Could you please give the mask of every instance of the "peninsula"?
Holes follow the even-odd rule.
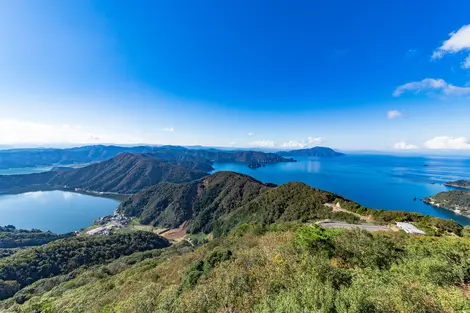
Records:
[[[423,203],[424,202],[433,206],[450,210],[458,214],[470,217],[470,192],[461,190],[453,190],[451,191],[438,193],[437,195],[423,199]]]
[[[457,180],[455,181],[450,181],[443,184],[450,187],[466,189],[470,189],[470,180]]]

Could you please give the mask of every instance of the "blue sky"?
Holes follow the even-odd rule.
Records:
[[[96,143],[136,143],[286,148],[306,147],[321,144],[344,150],[470,150],[470,30],[469,1],[266,1],[153,1],[18,0],[0,2],[0,145],[53,145]]]

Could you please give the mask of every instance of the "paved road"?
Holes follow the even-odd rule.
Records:
[[[324,228],[334,228],[353,229],[358,228],[364,230],[372,232],[377,231],[392,231],[389,227],[381,225],[365,224],[352,224],[344,222],[338,221],[321,221],[317,223],[318,225]]]

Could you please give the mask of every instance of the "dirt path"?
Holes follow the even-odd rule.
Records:
[[[188,223],[188,221],[183,222],[178,228],[172,229],[164,229],[157,234],[169,240],[177,242],[184,240],[184,239],[186,235],[185,227]]]
[[[332,209],[333,212],[343,212],[351,214],[356,216],[360,218],[361,220],[370,222],[373,219],[369,216],[361,216],[360,214],[352,212],[342,208],[341,207],[339,203],[335,205],[336,204],[330,203],[325,203],[324,205]]]

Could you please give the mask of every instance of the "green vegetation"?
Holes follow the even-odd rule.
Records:
[[[455,190],[450,191],[438,193],[437,195],[424,199],[425,202],[431,205],[447,209],[466,216],[470,217],[470,191]]]
[[[142,251],[166,247],[169,246],[169,242],[164,238],[148,232],[132,232],[134,233],[116,234],[108,236],[82,236],[59,240],[53,242],[43,246],[19,251],[13,255],[0,260],[0,298],[4,299],[10,296],[23,287],[27,286],[40,279],[63,274],[69,273],[82,266],[86,266],[104,263],[124,255],[128,255],[138,251]]]
[[[29,230],[17,229],[12,225],[8,225],[4,227],[0,226],[0,249],[18,248],[22,247],[33,246],[37,246],[42,245],[55,240],[64,238],[69,237],[73,235],[73,233],[58,235],[51,232],[44,232],[40,230],[36,229]]]
[[[1,312],[65,312],[124,312],[128,313],[173,312],[329,312],[333,313],[394,312],[465,312],[470,310],[468,287],[470,280],[470,239],[449,236],[415,236],[397,232],[371,233],[360,231],[331,230],[291,222],[274,224],[268,227],[255,223],[239,225],[228,235],[206,243],[193,251],[187,244],[181,244],[163,250],[138,253],[101,265],[79,270],[70,275],[63,275],[41,280],[19,292],[15,297],[23,295],[27,301],[21,304],[10,299],[0,303]]]
[[[462,226],[453,220],[444,219],[425,215],[418,213],[401,211],[379,210],[370,209],[354,202],[338,196],[334,201],[334,204],[339,203],[342,208],[348,211],[362,215],[371,217],[376,222],[385,224],[399,222],[408,222],[412,223],[426,231],[427,234],[433,235],[454,234],[460,236],[462,231]]]
[[[118,209],[123,215],[139,217],[142,224],[150,224],[157,227],[164,227],[175,228],[188,221],[186,228],[187,232],[192,233],[202,232],[207,234],[212,232],[215,237],[225,234],[236,226],[242,223],[254,222],[267,225],[279,222],[294,221],[304,222],[325,219],[341,220],[351,223],[357,223],[361,219],[354,213],[367,217],[378,223],[413,222],[430,234],[438,235],[448,233],[460,234],[462,227],[456,222],[409,212],[377,210],[369,209],[334,194],[310,187],[302,183],[289,183],[279,186],[264,184],[248,176],[231,172],[219,172],[194,182],[181,184],[162,183],[144,190],[132,196],[123,202]],[[351,213],[340,211],[334,212],[323,204],[340,202],[343,209]]]

